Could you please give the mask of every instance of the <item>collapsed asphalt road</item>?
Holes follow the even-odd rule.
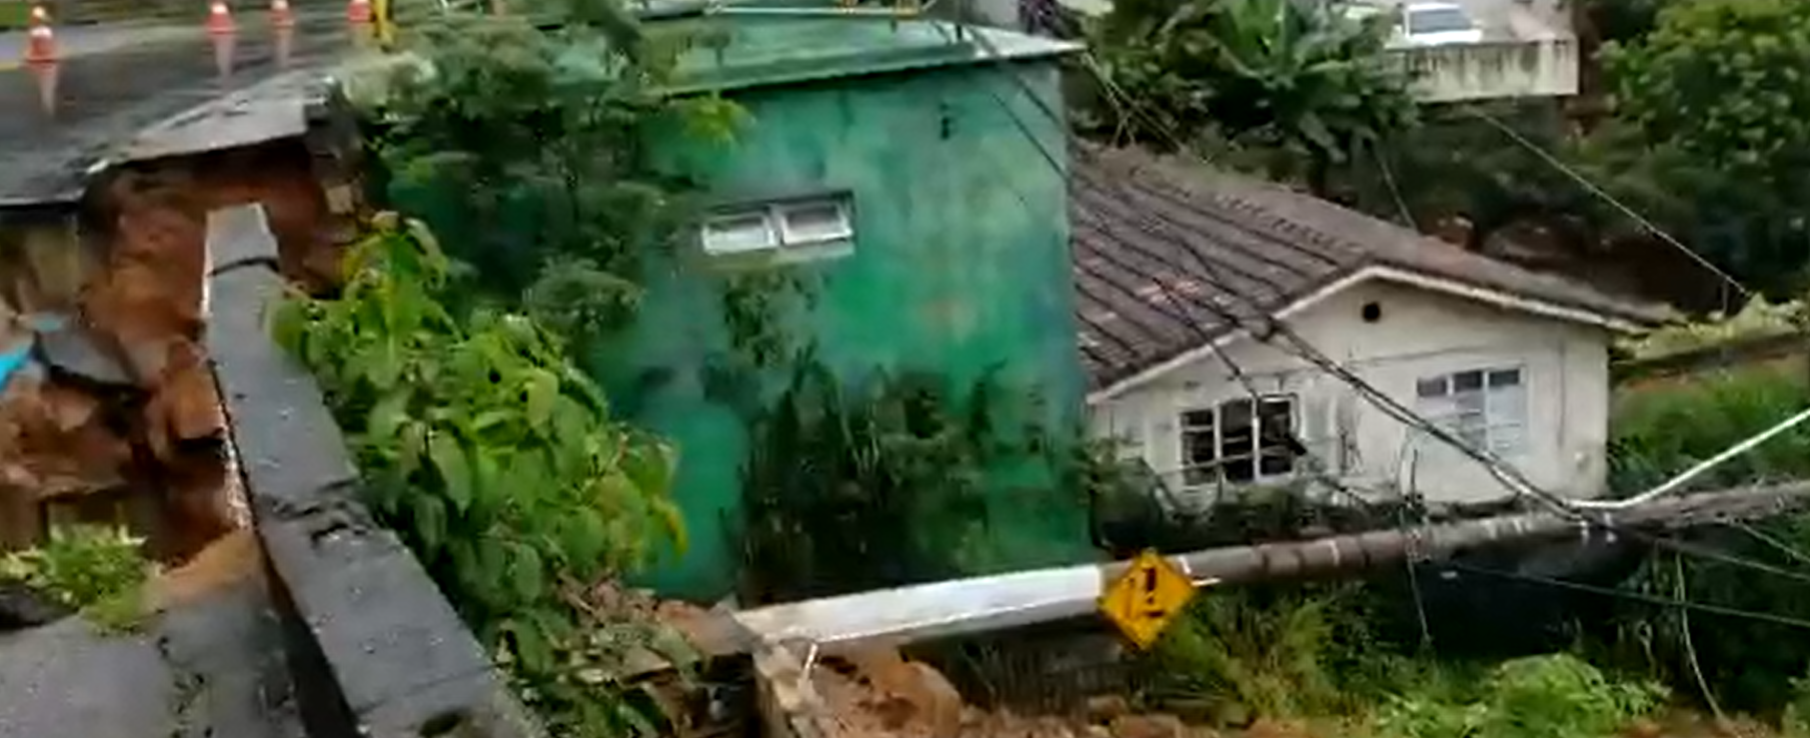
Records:
[[[20,33],[0,34],[0,52],[11,52],[0,62],[0,150],[0,208],[72,202],[79,197],[86,170],[104,155],[108,146],[124,140],[141,129],[213,99],[253,86],[287,70],[316,67],[342,57],[351,47],[353,35],[340,6],[329,4],[296,5],[296,22],[285,47],[263,11],[236,14],[236,32],[224,37],[208,35],[197,22],[192,28],[70,28],[61,60],[50,68],[18,63],[23,43]],[[130,34],[133,43],[120,43],[119,36]]]

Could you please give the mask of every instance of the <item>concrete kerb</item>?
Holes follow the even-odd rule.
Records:
[[[414,557],[392,532],[374,523],[354,494],[359,479],[314,378],[269,339],[264,314],[286,287],[274,268],[277,252],[260,204],[210,213],[207,248],[213,257],[208,276],[209,321],[205,341],[224,403],[256,525],[267,556],[288,639],[285,645],[309,735],[416,736],[454,735],[488,738],[537,738],[544,733],[508,689],[481,646]]]

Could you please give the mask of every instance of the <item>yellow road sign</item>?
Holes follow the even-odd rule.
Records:
[[[1140,649],[1148,649],[1172,620],[1181,613],[1195,592],[1192,580],[1154,550],[1147,550],[1133,560],[1128,570],[1108,585],[1099,601],[1101,611]]]

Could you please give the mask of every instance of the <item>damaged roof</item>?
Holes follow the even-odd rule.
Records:
[[[1235,330],[1221,313],[1231,313],[1239,323],[1275,313],[1367,268],[1383,267],[1601,316],[1606,323],[1644,325],[1666,320],[1666,309],[1618,297],[1566,278],[1530,271],[1285,187],[1137,151],[1077,145],[1071,162],[1069,201],[1081,350],[1092,389],[1104,389]]]

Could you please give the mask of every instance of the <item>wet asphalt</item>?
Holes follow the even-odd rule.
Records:
[[[21,32],[0,33],[0,206],[73,199],[80,191],[84,173],[104,152],[106,145],[122,141],[141,129],[213,99],[256,84],[288,70],[325,65],[352,49],[352,33],[338,4],[303,6],[297,3],[297,23],[285,42],[263,11],[236,13],[234,34],[211,36],[197,22],[151,26],[75,26],[57,29],[61,60],[50,67],[21,63],[25,40]]]
[[[142,634],[103,634],[77,617],[27,631],[0,633],[0,738],[301,738],[284,666],[280,631],[263,588],[247,584],[157,618]],[[150,125],[291,70],[326,66],[352,48],[352,34],[337,3],[310,7],[296,3],[297,23],[285,47],[264,12],[240,12],[228,47],[193,22],[56,28],[61,59],[51,70],[23,63],[25,34],[0,32],[0,209],[69,200],[79,197],[88,168],[114,146]]]

